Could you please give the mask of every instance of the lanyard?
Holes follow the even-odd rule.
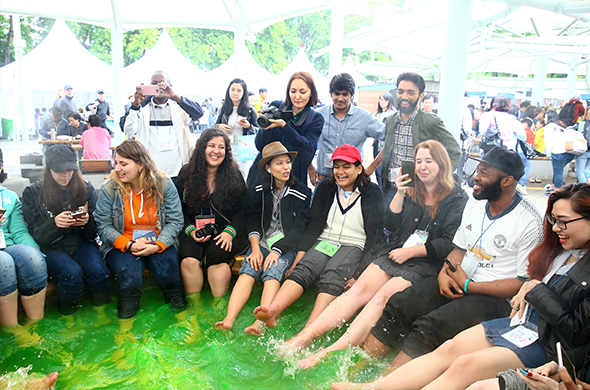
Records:
[[[486,216],[488,214],[489,210],[489,203],[486,203],[486,209],[483,218],[482,217],[481,233],[479,237],[474,244],[473,247],[476,247],[478,242],[479,242],[479,253],[481,254],[482,237],[493,224],[503,215],[506,210],[510,208],[517,198],[518,194],[517,196],[516,193],[513,199],[509,205],[491,222],[485,230],[483,228]]]
[[[210,214],[208,215],[213,215],[213,210],[212,212],[211,204],[209,204]],[[199,215],[203,215],[203,208],[201,208],[201,214]]]
[[[158,125],[158,118],[156,118],[154,106],[155,102],[154,104],[152,100],[152,104],[151,106],[154,122],[158,136],[160,135]],[[168,106],[170,113],[170,121],[171,125],[169,127],[169,131],[168,133],[170,137],[172,125],[172,120],[171,115],[170,106]],[[163,110],[163,106],[161,109]]]
[[[348,202],[346,209],[345,207],[344,217],[339,235],[338,239],[338,243],[339,242],[342,235],[347,215],[348,209],[350,205],[352,200],[352,196],[349,197]],[[339,196],[338,192],[336,192],[336,200],[337,204],[334,211],[331,223],[330,224],[330,228],[328,234],[328,236],[330,236],[336,213],[339,208],[340,203]]]
[[[347,112],[346,116],[346,120],[344,128],[341,136],[340,141],[337,145],[342,145],[343,138],[347,128],[348,122],[350,118],[350,114],[349,116]],[[328,130],[327,137],[325,137],[329,140],[331,125],[331,119],[332,115],[329,115],[328,118],[329,118],[328,125]],[[340,123],[340,121],[338,121],[338,126]]]
[[[289,187],[285,185],[284,184],[280,192],[277,197],[277,209],[273,216],[273,220],[271,223],[271,227],[273,222],[276,226],[280,226],[278,224],[281,212],[280,205],[282,198],[286,195],[286,191],[287,193]],[[275,196],[273,191],[272,193],[273,197]]]

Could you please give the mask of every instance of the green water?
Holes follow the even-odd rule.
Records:
[[[200,305],[191,307],[183,312],[173,312],[164,302],[160,291],[156,286],[144,289],[139,312],[130,331],[120,337],[120,326],[116,314],[116,300],[107,305],[106,316],[100,319],[87,300],[74,316],[74,325],[69,327],[54,307],[47,307],[45,319],[29,328],[44,339],[38,346],[18,347],[12,336],[0,332],[0,375],[31,365],[31,372],[46,374],[55,371],[60,372],[56,389],[237,389],[328,389],[333,381],[350,380],[364,382],[372,380],[387,366],[388,360],[370,360],[359,348],[349,349],[331,354],[313,369],[305,371],[296,368],[295,361],[308,356],[311,352],[305,351],[293,357],[279,358],[276,349],[281,340],[291,337],[303,327],[311,311],[317,291],[309,291],[281,316],[277,328],[267,331],[262,338],[244,334],[243,329],[254,322],[253,309],[260,303],[261,287],[257,285],[250,299],[235,323],[232,332],[215,331],[214,323],[225,316],[226,307],[213,308],[211,294],[205,290]],[[316,351],[322,346],[327,346],[343,333],[342,329],[329,333],[317,341],[309,350]]]

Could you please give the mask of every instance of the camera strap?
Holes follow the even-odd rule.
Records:
[[[222,214],[215,206],[211,200],[210,198],[210,205],[213,209],[218,214],[229,224],[231,223],[229,219]]]

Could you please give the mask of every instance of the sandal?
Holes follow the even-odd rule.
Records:
[[[542,180],[538,177],[535,178],[536,183],[542,183]]]
[[[536,179],[535,177],[531,177],[529,180],[530,183],[536,183]]]

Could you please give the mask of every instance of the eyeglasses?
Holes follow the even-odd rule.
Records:
[[[547,221],[552,225],[558,224],[557,225],[558,227],[563,230],[567,230],[567,224],[570,223],[584,219],[588,218],[586,217],[582,217],[568,221],[564,221],[559,219],[557,219],[552,216],[548,214],[546,216]]]

